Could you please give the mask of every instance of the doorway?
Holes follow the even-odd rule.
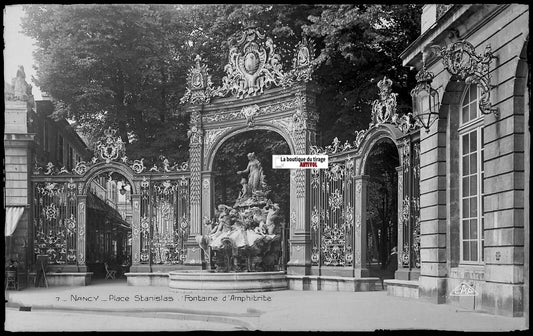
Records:
[[[370,151],[365,168],[365,174],[369,176],[367,199],[367,266],[369,270],[370,276],[377,276],[383,279],[393,279],[397,266],[397,256],[395,252],[397,243],[398,225],[398,177],[396,169],[400,164],[398,151],[396,146],[390,139],[386,138],[376,144]]]
[[[132,209],[131,187],[127,179],[121,174],[114,172],[104,172],[97,175],[91,182],[87,195],[86,250],[86,263],[89,272],[93,272],[92,279],[126,279],[124,274],[128,272],[131,264],[131,243]]]

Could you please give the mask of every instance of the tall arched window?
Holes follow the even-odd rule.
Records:
[[[466,90],[463,97],[459,128],[460,160],[460,209],[461,227],[460,231],[461,243],[460,253],[461,257],[461,263],[470,264],[482,263],[484,258],[483,251],[484,243],[483,230],[484,226],[483,205],[483,177],[484,173],[483,164],[483,116],[479,110],[478,103],[480,92],[479,88],[475,85],[470,85]]]

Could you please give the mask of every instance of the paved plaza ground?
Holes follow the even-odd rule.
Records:
[[[502,331],[523,330],[525,319],[504,317],[469,311],[449,305],[438,305],[414,299],[387,296],[386,291],[364,292],[296,291],[291,290],[271,292],[245,293],[172,292],[168,287],[127,286],[124,280],[110,281],[97,281],[89,286],[72,287],[29,288],[18,291],[6,291],[6,317],[4,329],[10,331],[76,331],[124,331],[159,330],[163,331],[208,330],[321,331],[364,331],[386,329],[392,330],[405,329],[474,331]]]

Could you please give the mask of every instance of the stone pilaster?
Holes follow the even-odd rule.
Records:
[[[202,234],[202,192],[203,188],[202,175],[203,141],[204,141],[203,132],[201,121],[201,106],[196,106],[191,108],[191,116],[189,133],[190,143],[190,170],[191,174],[190,183],[190,207],[191,211],[190,228],[189,236],[185,245],[187,250],[186,257],[184,264],[194,267],[201,267],[202,263],[201,251],[195,239],[196,236]]]
[[[421,132],[420,153],[420,230],[421,245],[420,250],[421,267],[419,281],[419,292],[420,298],[434,303],[445,303],[447,294],[447,278],[448,272],[446,256],[446,246],[436,243],[427,243],[431,241],[436,242],[446,238],[447,223],[446,214],[447,209],[446,198],[446,188],[440,186],[445,186],[447,177],[446,170],[446,148],[438,145],[446,140],[446,128],[448,123],[444,116],[441,116],[437,123],[435,123],[429,133]],[[435,189],[434,182],[440,187]]]
[[[290,259],[287,266],[287,272],[290,274],[310,274],[311,262],[311,250],[310,217],[311,210],[310,206],[311,170],[296,169],[291,171],[290,195],[290,209],[289,216],[290,230],[289,249]],[[295,142],[295,155],[307,155],[310,147],[316,143],[316,125],[318,118],[314,104],[315,96],[313,90],[304,84],[301,91],[296,94],[298,102],[298,107],[296,111],[293,115],[294,129],[293,137]]]
[[[290,258],[287,267],[288,274],[309,274],[311,265],[311,245],[309,227],[309,219],[310,211],[307,211],[309,207],[309,197],[304,197],[309,194],[309,186],[310,188],[309,174],[303,170],[291,170],[290,193],[290,200],[289,223],[290,228],[289,251]],[[295,178],[299,171],[304,178],[303,190],[303,194],[297,193],[298,182]]]

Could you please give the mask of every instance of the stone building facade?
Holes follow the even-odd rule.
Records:
[[[71,165],[90,157],[90,152],[83,141],[64,119],[56,121],[48,117],[53,111],[53,102],[46,100],[34,101],[31,91],[31,86],[26,82],[23,68],[21,67],[12,83],[5,83],[4,102],[4,175],[5,183],[4,188],[5,220],[5,252],[6,264],[9,259],[16,260],[20,271],[26,271],[31,262],[32,254],[31,247],[31,207],[32,203],[31,186],[31,177],[36,161],[48,162],[52,161],[59,167]]]
[[[433,5],[423,7],[421,36],[401,54],[404,65],[420,70],[424,67],[433,74],[432,87],[439,93],[438,118],[426,132],[421,129],[420,168],[420,234],[421,269],[418,282],[418,297],[437,303],[449,303],[499,315],[520,316],[528,312],[529,270],[529,156],[530,149],[529,102],[530,83],[527,52],[529,32],[529,6],[517,4],[459,5]]]

